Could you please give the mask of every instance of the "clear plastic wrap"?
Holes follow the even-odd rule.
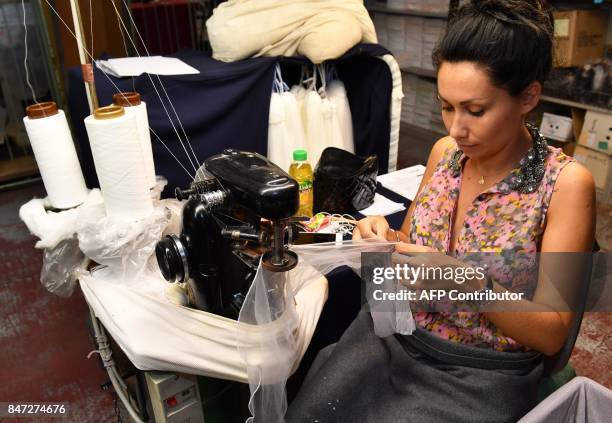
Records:
[[[325,274],[338,267],[346,265],[360,274],[362,252],[392,252],[394,243],[361,241],[353,243],[349,241],[342,243],[328,243],[293,246],[292,250],[298,254],[300,262],[296,268],[288,272],[270,272],[260,266],[242,307],[238,321],[242,324],[258,326],[263,330],[277,324],[285,325],[283,330],[277,330],[275,339],[268,338],[257,348],[252,348],[257,339],[240,333],[237,337],[238,351],[246,364],[251,394],[249,409],[253,416],[248,421],[253,422],[282,422],[287,408],[285,388],[286,381],[294,369],[299,352],[295,339],[298,318],[296,311],[295,294],[306,282]],[[384,327],[386,336],[391,323],[395,331],[396,314],[388,312],[380,315],[390,323]],[[262,352],[275,358],[275,360],[262,360]],[[410,322],[412,317],[409,310],[402,316]]]
[[[151,214],[143,219],[132,221],[122,221],[106,216],[104,202],[92,204],[86,204],[80,207],[77,222],[77,232],[79,245],[84,254],[96,262],[117,269],[117,273],[122,280],[135,279],[147,267],[147,262],[154,252],[156,242],[159,240],[171,217],[171,213],[163,204],[156,204]]]
[[[151,197],[154,201],[159,200],[160,200],[162,192],[168,183],[168,180],[164,177],[160,175],[156,175],[156,185],[152,188],[151,189]]]
[[[40,280],[42,284],[49,292],[62,297],[68,297],[72,295],[78,279],[81,273],[87,267],[88,260],[79,248],[78,241],[75,237],[59,241],[55,247],[45,249],[43,256],[43,263],[41,271]]]

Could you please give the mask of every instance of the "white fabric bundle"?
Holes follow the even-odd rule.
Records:
[[[213,51],[213,57],[218,60],[229,62],[253,56],[283,56],[304,55],[314,63],[321,63],[326,60],[337,58],[359,42],[376,43],[376,35],[373,23],[361,0],[230,0],[219,5],[213,12],[213,16],[206,22],[208,35]]]
[[[292,161],[292,154],[294,150],[306,148],[306,144],[303,123],[297,99],[291,92],[287,91],[281,94],[281,97],[285,112],[285,118],[287,133],[285,152],[286,152],[284,166],[286,166],[285,170],[287,170]]]
[[[294,95],[289,92],[273,93],[271,98],[269,118],[268,143],[268,158],[282,169],[287,172],[292,161],[292,154],[294,150],[305,148],[304,131],[297,102]]]
[[[90,142],[94,161],[104,200],[107,215],[115,219],[126,221],[131,221],[144,218],[151,214],[153,209],[151,196],[149,191],[150,183],[146,175],[145,165],[138,133],[138,128],[135,115],[131,113],[108,119],[96,119],[92,114],[85,119],[85,124]]]
[[[36,119],[31,119],[26,116],[23,120],[48,196],[50,204],[53,208],[66,209],[79,205],[84,201],[87,195],[87,190],[66,118],[63,110],[58,110],[57,114]]]
[[[285,144],[286,139],[285,116],[284,105],[281,98],[281,94],[274,92],[271,96],[269,115],[268,142],[267,149],[267,157],[274,163],[286,171],[288,168],[283,167],[283,163],[286,159]]]
[[[303,105],[305,118],[304,128],[309,162],[314,169],[323,150],[326,148],[329,141],[327,128],[325,122],[323,101],[320,96],[316,91],[310,91],[306,94]]]
[[[349,152],[354,153],[354,145],[352,119],[351,112],[345,87],[342,81],[338,80],[333,80],[327,87],[327,97],[333,106],[334,114],[334,119],[336,119],[340,132],[340,143],[336,146]]]
[[[287,172],[292,162],[292,154],[294,150],[306,148],[301,112],[296,97],[288,88],[284,83],[280,75],[280,67],[277,67],[277,76],[275,82],[275,90],[279,92],[273,92],[271,98],[269,116],[268,145],[267,157],[274,163]]]
[[[311,77],[302,74],[300,84],[292,87],[290,91],[280,89],[282,93],[272,92],[269,119],[268,146],[268,157],[282,168],[287,171],[291,161],[292,152],[297,149],[305,149],[308,154],[308,162],[315,168],[324,149],[328,147],[337,147],[353,153],[354,148],[351,113],[344,85],[340,80],[333,80],[327,89],[327,81],[329,77],[326,65],[315,67]],[[275,82],[275,90],[284,85],[279,67],[277,67]],[[321,80],[321,87],[317,90],[317,79]]]
[[[156,175],[153,157],[152,146],[148,120],[146,103],[142,101],[138,105],[126,107],[124,108],[126,115],[134,115],[136,119],[138,134],[145,167],[146,177],[150,188],[153,188],[156,184]]]
[[[51,202],[49,198],[41,199],[33,199],[21,206],[19,211],[19,215],[21,219],[26,225],[31,233],[39,238],[34,247],[41,249],[53,249],[60,241],[71,238],[76,231],[79,208],[83,207],[103,201],[100,190],[92,189],[81,206],[58,212],[50,211],[45,210],[52,206]]]
[[[290,334],[295,342],[290,351],[285,351],[283,357],[290,357],[294,371],[308,346],[327,296],[327,280],[320,275],[301,286],[295,296],[297,324],[293,325],[293,316],[288,312],[270,325],[258,326],[245,324],[214,314],[172,304],[165,298],[165,289],[168,285],[159,272],[143,274],[138,280],[126,281],[117,278],[107,267],[80,278],[80,284],[86,299],[104,325],[134,365],[141,370],[160,370],[181,372],[232,380],[244,383],[248,382],[247,366],[238,349],[239,339],[243,349],[249,349],[248,355],[252,362],[257,361],[266,368],[272,368],[279,358],[259,348],[260,344],[275,343],[278,338]],[[273,382],[285,378],[285,373],[267,375]]]
[[[237,322],[220,316],[173,304],[166,298],[165,291],[168,285],[160,276],[159,269],[151,268],[137,278],[123,279],[110,268],[103,268],[80,278],[81,287],[87,301],[95,313],[135,366],[142,370],[161,370],[203,375],[249,383],[252,397],[248,406],[259,422],[281,422],[286,410],[285,384],[288,377],[295,371],[309,344],[327,296],[327,279],[322,276],[338,266],[346,265],[359,273],[362,252],[391,252],[394,244],[383,242],[349,242],[342,244],[330,243],[291,247],[299,256],[298,266],[289,272],[270,272],[260,267],[248,293]],[[396,312],[378,313],[372,317],[380,323],[374,326],[382,329],[378,336],[388,336],[392,333],[410,334],[415,327],[409,308]]]

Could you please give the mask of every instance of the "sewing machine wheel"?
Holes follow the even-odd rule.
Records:
[[[285,251],[283,255],[283,264],[273,264],[272,259],[272,253],[270,252],[265,253],[262,258],[262,266],[267,270],[274,272],[281,272],[288,271],[297,266],[298,260],[297,254],[291,251]]]

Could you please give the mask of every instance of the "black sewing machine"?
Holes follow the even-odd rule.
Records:
[[[156,257],[164,278],[170,282],[187,282],[190,305],[199,309],[236,319],[261,259],[263,267],[271,271],[288,271],[297,265],[297,255],[288,249],[288,245],[297,234],[290,218],[297,212],[299,203],[299,188],[297,182],[281,169],[259,154],[228,149],[221,154],[209,157],[198,171],[195,179],[186,190],[176,189],[175,194],[178,200],[188,200],[183,210],[182,220],[183,226],[180,235],[168,235],[156,244]]]

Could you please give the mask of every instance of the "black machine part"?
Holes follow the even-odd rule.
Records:
[[[186,190],[176,189],[176,195],[179,200],[187,199],[182,216],[183,227],[180,235],[168,235],[156,244],[156,256],[163,277],[170,282],[186,282],[190,301],[196,308],[236,319],[256,270],[261,256],[264,268],[271,271],[288,271],[297,265],[297,255],[286,248],[297,233],[291,222],[299,203],[299,188],[297,182],[271,162],[259,154],[231,150],[227,150],[222,154],[209,158],[198,171],[198,177]]]
[[[164,278],[169,282],[183,282],[189,279],[189,268],[187,258],[187,250],[180,238],[173,234],[166,236],[160,241],[156,245],[155,251],[158,264]]]
[[[262,218],[271,220],[286,219],[291,217],[297,212],[299,205],[299,187],[296,181],[280,168],[264,157],[256,153],[245,152],[231,149],[227,149],[221,154],[213,156],[207,159],[204,164],[206,171],[216,178],[220,186],[231,193],[232,201],[237,204]]]

